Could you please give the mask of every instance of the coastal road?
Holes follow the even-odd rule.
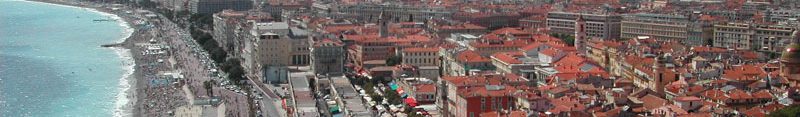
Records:
[[[265,94],[264,98],[260,100],[262,101],[261,108],[266,117],[287,117],[286,112],[285,110],[281,109],[282,106],[280,97],[274,94],[274,92],[266,86],[260,80],[260,79],[255,78],[247,77],[250,82],[250,84],[254,85],[259,91]]]

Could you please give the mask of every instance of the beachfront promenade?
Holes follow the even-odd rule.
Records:
[[[198,44],[189,36],[187,31],[178,27],[174,22],[162,17],[162,25],[156,28],[161,30],[159,31],[165,41],[174,48],[172,50],[177,61],[178,70],[183,72],[186,76],[187,86],[193,95],[187,95],[196,100],[200,99],[219,98],[225,106],[224,107],[224,116],[237,117],[244,117],[249,116],[250,112],[249,106],[247,102],[248,97],[239,92],[235,92],[224,88],[219,84],[227,80],[214,73],[217,68],[208,57],[208,53],[202,50],[199,44]],[[207,95],[206,90],[203,86],[203,82],[212,80],[216,81],[212,89],[212,96]]]
[[[113,11],[108,6],[114,5],[88,2],[80,2],[72,0],[40,0],[45,2],[91,8],[95,8],[99,11],[119,15],[122,21],[128,22],[129,26],[135,29],[131,36],[124,42],[119,44],[114,44],[114,47],[123,47],[129,49],[135,62],[135,70],[131,80],[133,87],[128,96],[132,100],[126,107],[126,115],[138,117],[154,117],[192,115],[228,117],[250,117],[251,111],[248,101],[253,100],[255,96],[252,92],[247,92],[231,84],[221,71],[217,70],[217,65],[209,58],[209,54],[190,36],[187,29],[181,29],[178,25],[159,14],[142,9],[138,9],[123,5]],[[266,117],[286,117],[286,111],[281,108],[280,98],[272,92],[271,87],[264,85],[256,78],[248,78],[251,85],[244,85],[265,95],[263,99],[256,100],[261,103],[258,108]],[[210,92],[202,84],[207,81],[214,81]],[[200,101],[207,101],[212,99],[219,99],[219,106]],[[188,111],[181,111],[175,110],[182,107],[189,107]],[[156,15],[159,17],[146,17],[146,15]],[[202,109],[190,108],[192,107],[201,107]],[[250,93],[250,98],[247,93]]]

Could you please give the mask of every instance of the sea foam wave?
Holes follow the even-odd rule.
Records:
[[[116,96],[115,107],[112,113],[114,117],[124,117],[132,115],[132,111],[129,107],[133,105],[130,101],[133,97],[129,97],[130,93],[134,93],[133,92],[131,87],[136,84],[133,84],[128,80],[132,79],[131,75],[134,73],[135,69],[134,70],[135,62],[132,55],[130,49],[120,48],[114,48],[115,52],[122,60],[123,68],[124,66],[123,74],[119,81],[120,86],[118,92]],[[134,31],[134,29],[129,26],[128,22],[126,22],[121,18],[117,15],[111,14],[104,12],[100,12],[94,9],[89,10],[103,15],[111,17],[113,19],[117,20],[119,25],[123,27],[123,37],[118,39],[116,43],[122,43],[131,36]]]
[[[129,93],[132,93],[132,85],[130,81],[131,77],[130,76],[134,73],[135,69],[134,70],[135,63],[132,58],[132,54],[129,49],[121,48],[113,48],[115,52],[122,60],[122,65],[124,69],[122,70],[123,74],[120,78],[119,83],[118,92],[115,96],[114,107],[111,114],[115,117],[131,116],[132,114],[132,103],[129,103],[132,97],[128,97]],[[128,23],[123,20],[117,15],[99,11],[95,9],[91,8],[80,7],[74,6],[57,4],[42,2],[34,1],[20,0],[18,1],[34,2],[42,3],[73,8],[82,9],[100,14],[104,16],[107,16],[118,21],[119,25],[123,27],[124,31],[122,37],[117,40],[117,43],[121,43],[131,36],[134,31],[134,29],[129,26]],[[12,1],[16,1],[18,0],[10,0]],[[131,108],[125,108],[130,106]]]

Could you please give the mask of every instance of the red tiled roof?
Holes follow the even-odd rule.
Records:
[[[523,31],[517,28],[507,27],[509,28],[503,28],[492,31],[493,34],[504,34],[509,33],[513,35],[520,34],[528,34],[528,32]]]
[[[423,85],[418,85],[418,87],[415,92],[435,92],[436,90],[435,86],[431,84],[421,84]]]
[[[700,101],[701,99],[697,97],[693,96],[685,96],[681,97],[675,97],[674,100],[679,101]]]
[[[622,45],[623,44],[615,41],[607,40],[605,41],[601,42],[603,43],[598,43],[594,45],[597,47],[611,47],[613,48],[618,47]]]
[[[741,90],[736,89],[732,91],[726,95],[732,99],[736,100],[743,99],[751,99],[755,98],[751,95]]]
[[[525,46],[528,44],[527,41],[521,40],[504,40],[499,44],[494,44],[486,42],[473,42],[469,43],[470,46],[479,48],[484,47],[515,47],[520,48]]]
[[[704,21],[712,21],[715,19],[713,18],[709,15],[703,15],[701,16],[700,16],[699,20]]]
[[[550,102],[557,108],[551,109],[551,112],[556,113],[562,112],[565,111],[579,111],[583,110],[587,108],[584,104],[582,104],[576,100],[572,99],[567,96],[564,96],[560,98],[549,98]]]
[[[733,66],[729,69],[722,70],[726,73],[722,75],[723,78],[727,78],[742,81],[752,81],[757,80],[758,75],[759,76],[766,75],[766,72],[758,68],[757,69],[755,65],[750,64],[746,64],[746,65],[737,66]]]
[[[508,113],[502,113],[499,111],[485,112],[480,114],[480,117],[526,117],[527,113],[524,112],[520,110],[516,110]]]
[[[771,112],[776,110],[781,109],[785,107],[786,106],[778,103],[773,103],[771,104],[765,105],[763,108],[764,111],[768,111]]]
[[[547,42],[558,42],[563,43],[561,39],[545,34],[539,34],[537,35],[532,35],[532,37],[531,38],[538,42],[546,43]]]
[[[389,28],[388,32],[391,33],[396,34],[411,35],[420,33],[424,31],[424,29],[420,28]]]
[[[590,62],[586,59],[579,56],[574,53],[570,53],[568,54],[559,60],[552,64],[556,65],[563,66],[563,67],[572,66],[576,68],[578,67],[582,67],[583,65],[587,65],[586,63]]]
[[[439,48],[437,47],[411,47],[413,48],[408,48],[402,50],[405,52],[438,52],[439,50]]]
[[[577,51],[577,48],[573,47],[568,45],[563,42],[559,41],[550,41],[546,43],[544,43],[551,47],[564,51]]]
[[[456,56],[457,59],[463,62],[469,63],[474,62],[488,62],[492,61],[488,58],[481,56],[477,53],[474,52],[470,50],[469,50],[462,52]]]
[[[644,102],[644,107],[648,110],[649,110],[653,109],[658,108],[665,105],[666,101],[663,99],[659,97],[653,95],[647,94],[647,95],[639,99],[643,102]]]
[[[759,107],[758,107],[751,109],[744,112],[743,114],[748,116],[751,117],[765,117],[766,115],[767,114],[761,111],[763,110]]]
[[[499,85],[505,88],[501,89],[495,90],[490,90],[484,85],[485,86],[480,86],[469,88],[462,90],[458,90],[458,94],[462,96],[469,97],[495,97],[510,96],[518,90],[514,87],[502,85]]]
[[[696,52],[703,52],[718,53],[722,53],[729,52],[726,49],[714,47],[705,47],[698,46],[694,47],[690,47],[692,48],[689,50]]]
[[[521,48],[519,48],[523,51],[528,51],[539,47],[544,44],[540,42],[535,42],[528,44],[528,45]]]
[[[766,90],[763,90],[753,93],[753,97],[759,99],[771,99],[774,97]]]
[[[724,95],[726,95],[725,92],[718,90],[709,90],[700,94],[701,97],[704,97],[710,99],[714,101],[725,101],[731,99],[728,97]]]
[[[514,52],[499,52],[492,55],[492,57],[493,57],[505,63],[510,64],[522,64],[522,61],[518,60],[515,56],[524,56],[522,52],[516,51]]]
[[[712,117],[710,113],[689,113],[691,114],[677,116],[680,117]]]

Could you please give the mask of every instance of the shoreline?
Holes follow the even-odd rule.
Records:
[[[114,107],[110,109],[113,117],[131,117],[135,115],[134,108],[138,99],[136,98],[137,80],[136,76],[138,71],[135,67],[137,64],[136,57],[133,53],[135,50],[128,46],[133,36],[134,38],[137,31],[133,27],[131,23],[132,19],[116,14],[112,12],[88,6],[82,6],[84,2],[75,5],[67,3],[70,1],[60,0],[56,1],[48,0],[19,0],[26,2],[33,2],[46,4],[81,9],[100,14],[117,20],[118,24],[123,27],[122,37],[116,40],[115,43],[121,43],[127,46],[113,47],[110,47],[121,60],[122,74],[119,78],[119,82],[118,92],[115,94],[113,103]]]

